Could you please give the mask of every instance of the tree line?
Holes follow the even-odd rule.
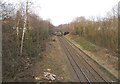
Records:
[[[93,43],[94,44],[98,45],[98,46],[106,48],[113,52],[118,52],[118,6],[116,5],[111,9],[112,10],[108,12],[105,17],[101,18],[102,17],[98,17],[96,18],[92,17],[88,19],[87,20],[84,16],[78,17],[74,20],[71,23],[62,25],[62,28],[64,28],[69,31],[70,31],[72,35],[78,35],[83,38]]]

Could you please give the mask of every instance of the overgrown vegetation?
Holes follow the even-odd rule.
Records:
[[[76,18],[74,21],[68,24],[60,25],[64,28],[65,26],[67,30],[71,32],[71,34],[75,35],[79,35],[79,37],[83,38],[88,41],[89,41],[94,44],[98,46],[106,48],[113,52],[116,52],[114,53],[118,52],[118,9],[117,5],[113,7],[111,11],[107,13],[106,17],[102,18],[98,17],[97,18],[93,18],[93,17],[89,19],[87,19],[84,17],[83,16],[81,17]]]
[[[2,54],[3,60],[2,58],[3,70],[3,74],[2,72],[3,78],[3,82],[12,81],[17,81],[17,76],[25,70],[29,68],[38,56],[41,56],[41,52],[43,51],[45,47],[45,43],[49,36],[52,30],[53,26],[48,20],[44,20],[35,14],[33,13],[28,13],[26,24],[25,25],[25,20],[26,14],[22,11],[26,11],[24,10],[17,10],[15,9],[15,5],[9,3],[5,3],[1,2],[0,7],[3,9],[1,10],[2,16],[2,50]],[[21,44],[23,32],[24,27],[26,27],[25,35],[23,41],[23,45],[22,54],[20,55]]]

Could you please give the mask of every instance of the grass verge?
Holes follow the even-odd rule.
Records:
[[[70,36],[69,39],[72,40],[81,46],[81,48],[88,51],[95,52],[99,50],[101,48],[97,46],[88,41],[81,37],[76,36],[78,37]]]

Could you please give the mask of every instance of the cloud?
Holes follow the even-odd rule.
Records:
[[[66,23],[72,21],[75,17],[84,16],[88,18],[88,17],[93,16],[91,17],[95,16],[93,17],[100,16],[105,16],[108,11],[110,11],[113,6],[118,3],[119,0],[28,0],[34,3],[34,5],[33,10],[38,14],[44,19],[51,19],[51,23],[52,21],[54,25],[58,25],[64,23]],[[13,1],[15,2],[15,0],[11,0],[10,1],[12,2]],[[22,0],[20,1],[24,1],[26,0]],[[16,0],[17,1],[19,0]]]

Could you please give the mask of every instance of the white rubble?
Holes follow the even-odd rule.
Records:
[[[49,72],[44,72],[44,78],[48,80],[54,81],[56,79],[56,75]]]
[[[47,71],[51,71],[51,69],[47,69]]]

